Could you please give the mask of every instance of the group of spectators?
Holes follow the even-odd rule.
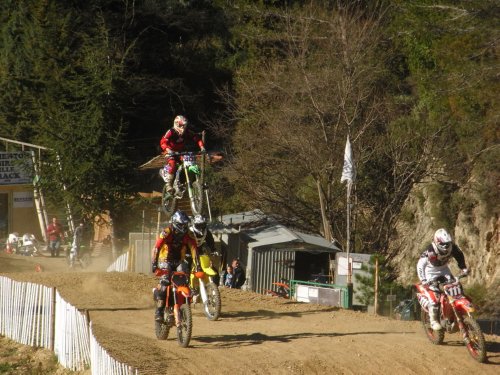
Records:
[[[240,289],[244,283],[246,279],[245,272],[238,258],[234,258],[231,264],[228,264],[225,271],[223,272],[221,280],[221,284],[225,287],[231,288]]]

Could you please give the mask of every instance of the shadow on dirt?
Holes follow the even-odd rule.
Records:
[[[192,340],[209,344],[212,344],[219,348],[226,348],[257,345],[267,342],[273,342],[288,343],[298,339],[303,339],[325,337],[329,337],[331,338],[336,337],[362,335],[402,334],[403,335],[407,333],[403,332],[363,332],[341,333],[300,333],[285,335],[272,336],[259,333],[240,335],[198,336]]]
[[[328,309],[323,309],[318,310],[296,311],[291,312],[283,311],[278,312],[270,310],[265,310],[261,309],[252,311],[246,311],[224,312],[221,315],[222,318],[238,320],[244,320],[269,319],[276,319],[284,317],[292,317],[299,318],[306,315],[315,313],[320,312],[331,312],[339,310],[334,308]]]

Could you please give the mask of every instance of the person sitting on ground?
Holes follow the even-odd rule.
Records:
[[[230,265],[228,265],[223,275],[223,285],[228,288],[231,288],[232,286],[233,272],[233,267]]]
[[[232,262],[233,274],[231,287],[236,289],[240,289],[244,284],[246,279],[245,272],[238,258],[234,258]]]

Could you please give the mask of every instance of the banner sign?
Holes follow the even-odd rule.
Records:
[[[33,179],[32,174],[32,158],[30,152],[0,152],[0,185],[9,185],[32,184]]]
[[[33,207],[34,197],[34,196],[33,192],[13,192],[13,207],[16,208],[24,208]]]

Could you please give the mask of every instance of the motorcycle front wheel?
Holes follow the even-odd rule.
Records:
[[[465,317],[463,322],[466,330],[468,334],[469,341],[466,345],[467,350],[474,360],[480,363],[485,362],[486,358],[485,340],[483,334],[479,325],[475,319],[471,317]]]
[[[217,320],[219,318],[221,310],[221,299],[220,292],[217,286],[214,282],[209,282],[206,286],[206,291],[208,300],[206,305],[204,305],[204,313],[208,320],[213,321]]]
[[[177,329],[177,339],[178,343],[181,347],[186,348],[189,344],[191,338],[192,332],[192,314],[191,310],[190,305],[186,304],[180,305],[179,315],[180,313],[180,325],[176,327]]]
[[[177,204],[177,198],[176,198],[171,194],[167,191],[167,187],[168,186],[164,185],[162,193],[162,196],[161,207],[164,213],[170,218],[173,214],[176,208]]]
[[[199,180],[194,180],[191,186],[192,187],[191,208],[194,215],[202,214],[203,206],[203,188]]]
[[[433,344],[438,345],[442,344],[444,339],[444,330],[442,329],[438,331],[434,331],[431,327],[430,323],[429,314],[423,309],[421,309],[421,322],[427,337]]]

